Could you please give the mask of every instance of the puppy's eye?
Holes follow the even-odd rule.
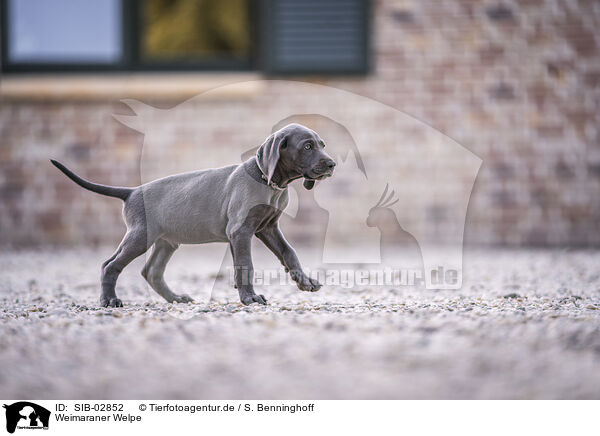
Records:
[[[304,147],[305,150],[310,150],[312,147],[312,143],[307,143]]]

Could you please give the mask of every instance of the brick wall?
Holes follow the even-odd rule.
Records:
[[[479,156],[483,161],[470,202],[465,231],[466,242],[480,244],[597,246],[600,242],[600,141],[598,128],[600,69],[599,49],[600,5],[595,1],[541,1],[497,2],[451,0],[442,2],[402,1],[374,1],[373,73],[363,78],[298,78],[346,90],[386,103],[443,133]],[[49,157],[59,158],[89,179],[120,185],[135,185],[152,174],[151,161],[144,160],[144,152],[151,150],[143,134],[116,121],[111,115],[133,113],[115,97],[93,100],[4,98],[0,107],[0,242],[16,245],[53,244],[116,243],[123,233],[119,200],[98,197],[77,187],[48,164]],[[267,84],[252,95],[184,103],[162,128],[152,138],[158,172],[192,168],[202,149],[196,146],[200,138],[227,153],[230,147],[253,148],[265,133],[264,125],[243,119],[242,128],[231,130],[226,118],[249,111],[276,124],[289,113],[280,110],[303,96],[288,95],[285,86]],[[361,151],[365,160],[387,172],[385,156],[394,151],[384,114],[361,114],[360,108],[352,108],[359,118],[364,115],[373,125],[370,148]],[[450,212],[430,196],[413,209],[407,209],[405,219],[434,236]],[[352,198],[350,204],[373,201],[358,186],[351,186],[337,195]],[[306,215],[288,226],[293,238],[300,240],[313,237],[306,230]],[[160,100],[146,99],[146,103],[168,109],[182,102],[179,96],[170,99],[163,95]],[[324,135],[345,140],[347,132],[325,124]],[[408,125],[402,140],[417,141],[421,136]],[[342,241],[347,230],[342,222],[336,236]],[[409,183],[412,174],[407,169],[400,176]],[[337,101],[325,101],[324,106],[336,107]],[[320,119],[308,120],[318,126]],[[323,211],[314,209],[314,217]]]

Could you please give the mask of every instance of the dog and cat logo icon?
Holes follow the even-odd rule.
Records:
[[[6,410],[6,430],[10,433],[14,433],[16,429],[48,429],[51,412],[45,408],[35,403],[25,401],[21,401],[8,405],[2,405]]]

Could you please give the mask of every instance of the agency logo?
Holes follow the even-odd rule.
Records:
[[[21,401],[8,405],[2,405],[6,410],[6,430],[10,433],[14,433],[16,429],[48,429],[51,412],[45,408],[32,402]]]
[[[257,155],[263,140],[288,125],[296,122],[317,133],[326,145],[327,154],[337,163],[333,177],[321,182],[290,184],[280,222],[285,235],[295,242],[294,248],[310,277],[329,286],[377,286],[384,287],[411,286],[428,289],[461,289],[463,280],[463,239],[469,202],[482,160],[468,149],[433,127],[397,109],[367,97],[325,85],[281,80],[260,80],[219,86],[168,109],[156,108],[134,100],[123,100],[134,114],[114,116],[119,122],[145,135],[140,161],[141,182],[145,183],[175,174],[240,164]],[[195,289],[192,296],[196,302],[209,302],[220,278],[236,273],[228,244],[199,244],[190,248],[202,261],[203,267],[213,275],[212,281]],[[145,267],[158,273],[151,285],[160,295],[172,293],[162,278],[166,265],[177,246],[157,244],[152,238],[145,245],[155,244]],[[148,191],[142,194],[147,223],[153,222],[164,210],[161,202]],[[253,97],[243,102],[222,100],[224,95],[242,95],[249,91]],[[252,197],[237,214],[242,217],[261,201]],[[254,281],[271,274],[271,269],[254,266]],[[260,192],[262,181],[248,181],[247,192]],[[278,273],[279,279],[287,279],[289,275],[282,267]],[[249,120],[242,128],[239,120]]]

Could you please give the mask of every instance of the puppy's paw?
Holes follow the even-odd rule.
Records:
[[[172,302],[177,303],[187,303],[194,302],[194,301],[189,295],[185,294],[180,294],[182,295],[174,295]]]
[[[254,304],[252,303],[257,303],[265,305],[267,304],[267,301],[264,295],[259,295],[252,293],[254,294],[247,294],[243,296],[240,296],[240,301],[241,299],[242,304],[247,305]]]
[[[115,297],[110,299],[105,297],[102,297],[100,303],[102,307],[123,307],[123,304],[121,300]]]
[[[296,282],[299,289],[303,291],[311,292],[315,292],[319,290],[322,286],[317,280],[309,277],[303,274]]]

